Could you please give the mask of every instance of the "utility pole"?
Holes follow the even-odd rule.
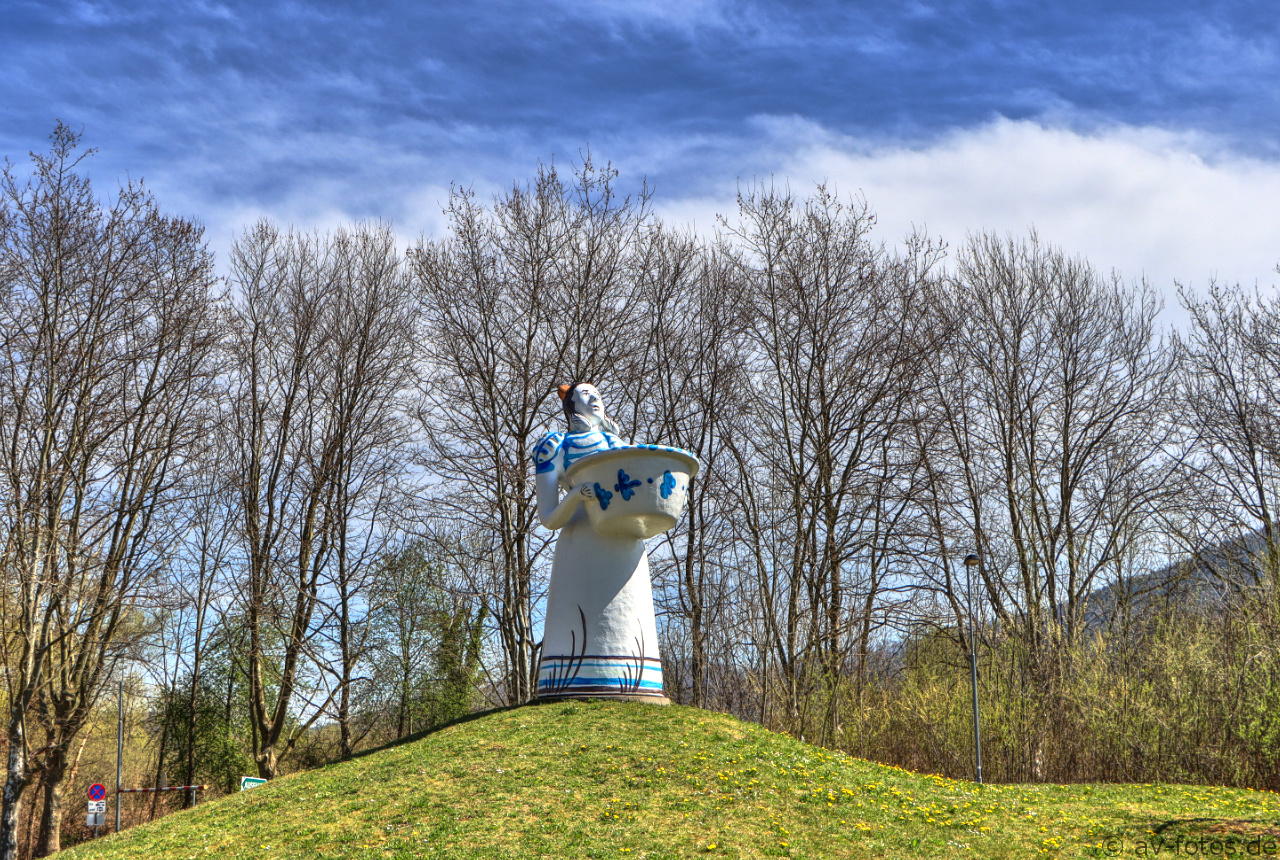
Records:
[[[973,605],[973,573],[980,563],[979,557],[975,554],[968,554],[963,561],[967,574],[968,607],[969,621],[969,656],[971,667],[971,680],[976,772],[976,780],[978,784],[983,784],[980,742],[977,662],[975,628]]]

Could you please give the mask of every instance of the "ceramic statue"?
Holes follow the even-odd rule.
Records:
[[[578,698],[634,699],[666,704],[645,540],[674,526],[686,503],[689,483],[698,470],[698,459],[686,451],[657,445],[630,444],[619,436],[618,426],[607,416],[600,393],[593,384],[561,385],[560,396],[569,429],[547,435],[534,448],[538,513],[543,526],[559,532],[555,547],[536,691],[539,699]]]

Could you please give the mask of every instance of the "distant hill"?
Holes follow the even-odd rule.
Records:
[[[1259,561],[1266,548],[1265,535],[1260,529],[1238,539],[1214,545],[1158,570],[1130,578],[1122,585],[1112,583],[1097,589],[1090,595],[1086,619],[1088,628],[1097,629],[1106,624],[1121,603],[1127,603],[1131,613],[1144,614],[1153,606],[1170,600],[1204,608],[1222,608],[1230,594],[1255,586],[1266,578]]]

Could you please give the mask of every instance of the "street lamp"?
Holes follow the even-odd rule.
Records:
[[[967,580],[970,647],[969,656],[971,667],[971,680],[973,711],[973,729],[975,746],[976,778],[977,783],[983,784],[980,743],[977,661],[973,604],[973,574],[980,564],[980,558],[975,554],[968,554],[963,561],[967,574]]]

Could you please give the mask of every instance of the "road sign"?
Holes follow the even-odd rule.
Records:
[[[241,791],[247,790],[261,785],[267,783],[266,779],[251,777],[241,777],[240,788]]]
[[[97,801],[91,800],[87,802],[87,813],[101,813],[105,814],[106,810],[106,800],[101,800]]]
[[[95,801],[104,799],[106,795],[106,788],[101,784],[95,783],[88,788],[88,798]]]
[[[86,816],[86,826],[91,827],[99,827],[105,825],[105,813],[88,813]]]

